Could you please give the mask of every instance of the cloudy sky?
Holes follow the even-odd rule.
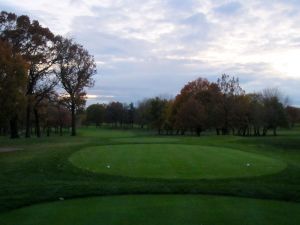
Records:
[[[98,72],[95,78],[96,82],[94,87],[88,90],[88,94],[97,96],[88,103],[117,100],[124,102],[135,102],[146,97],[152,97],[158,95],[176,95],[184,84],[198,77],[205,77],[214,82],[223,73],[239,77],[243,88],[248,92],[259,91],[265,88],[276,87],[289,96],[291,104],[300,106],[300,0],[242,0],[238,1],[220,0],[89,0],[0,0],[0,9],[21,14],[27,14],[33,19],[39,20],[41,24],[48,27],[56,34],[61,34],[73,38],[78,42],[84,45],[95,57],[97,64]]]

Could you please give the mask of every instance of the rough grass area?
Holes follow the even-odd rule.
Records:
[[[146,178],[184,179],[200,179],[202,178],[209,179],[258,176],[275,173],[284,169],[286,165],[282,161],[268,157],[259,154],[219,147],[199,146],[193,145],[171,144],[122,144],[120,145],[112,145],[92,147],[81,150],[76,152],[70,157],[70,161],[75,165],[79,167],[94,172],[112,175]]]
[[[20,209],[4,214],[0,215],[0,225],[31,225],[35,224],[42,225],[64,225],[68,224],[77,225],[93,225],[97,224],[114,225],[126,224],[131,225],[165,225],[169,224],[176,225],[212,225],[273,225],[294,225],[299,224],[300,218],[300,206],[299,204],[276,201],[251,199],[231,197],[192,195],[139,195],[131,196],[97,197],[63,201],[36,205]]]

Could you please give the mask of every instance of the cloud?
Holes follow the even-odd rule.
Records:
[[[219,6],[214,9],[214,11],[218,13],[232,16],[236,14],[242,7],[242,5],[238,2],[228,2],[230,3],[226,3]]]
[[[222,73],[228,73],[239,77],[242,84],[247,91],[257,91],[265,87],[278,86],[292,98],[293,104],[300,104],[296,99],[300,99],[300,92],[297,87],[300,83],[300,65],[297,61],[300,57],[300,2],[295,0],[280,1],[282,0],[266,1],[255,0],[251,1],[206,0],[202,1],[190,0],[185,1],[177,0],[152,0],[146,1],[122,0],[73,0],[67,1],[49,0],[33,1],[2,0],[0,7],[9,11],[13,10],[19,14],[25,13],[31,17],[40,21],[54,32],[72,37],[78,42],[83,44],[95,58],[98,68],[98,73],[95,77],[96,83],[94,87],[88,90],[88,94],[100,96],[88,102],[117,100],[125,102],[137,101],[142,98],[167,93],[175,95],[185,83],[200,76],[205,77],[214,82]],[[114,96],[107,99],[103,96]]]

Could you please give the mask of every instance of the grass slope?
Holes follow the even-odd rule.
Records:
[[[300,218],[300,204],[282,202],[276,201],[214,196],[184,195],[143,195],[139,196],[128,196],[100,197],[63,201],[36,205],[20,209],[4,214],[0,214],[0,224],[5,225],[31,225],[35,224],[42,225],[64,225],[68,224],[77,225],[92,225],[96,224],[115,225],[161,225],[171,224],[174,225],[234,225],[272,225],[276,224],[281,225],[294,225],[299,224]]]

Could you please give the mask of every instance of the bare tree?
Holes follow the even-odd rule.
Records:
[[[240,87],[238,78],[232,77],[226,74],[222,74],[221,78],[218,79],[217,82],[219,88],[222,94],[222,98],[220,110],[221,108],[223,116],[222,134],[229,134],[229,129],[231,128],[233,129],[232,123],[232,119],[234,116],[234,110],[236,102],[236,97],[240,95],[244,95],[245,91]]]
[[[48,78],[47,79],[40,82],[39,83],[37,86],[36,90],[33,97],[33,110],[35,118],[35,126],[36,136],[39,137],[41,136],[40,125],[40,121],[39,108],[45,103],[44,99],[45,100],[52,102],[56,95],[54,88],[57,84],[57,79],[53,78],[52,79]]]
[[[76,111],[80,105],[81,105],[85,102],[84,98],[86,94],[85,95],[84,87],[91,87],[94,85],[94,81],[92,77],[96,72],[96,65],[93,58],[84,47],[74,42],[70,39],[64,39],[62,37],[59,45],[58,64],[56,74],[61,83],[62,86],[68,95],[64,97],[67,101],[72,115],[72,131],[71,135],[74,136],[76,135]]]
[[[277,128],[281,126],[287,126],[288,123],[286,113],[284,109],[284,100],[283,96],[279,90],[278,88],[267,88],[262,91],[262,96],[264,107],[264,119],[265,123],[263,131],[263,135],[266,135],[268,130],[269,129],[273,130],[273,135],[276,136],[277,134]]]

